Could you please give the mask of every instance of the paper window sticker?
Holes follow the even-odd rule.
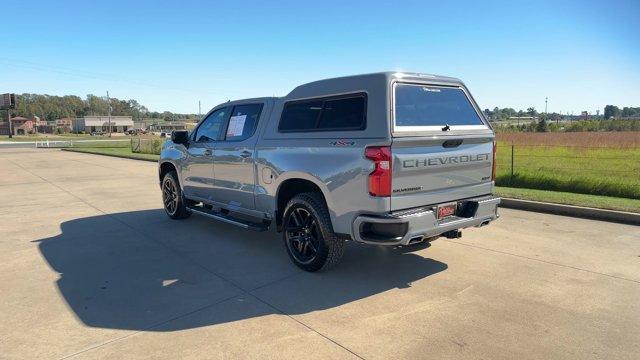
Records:
[[[247,115],[239,115],[237,116],[232,116],[230,119],[228,128],[227,133],[227,137],[233,137],[240,136],[242,135]]]

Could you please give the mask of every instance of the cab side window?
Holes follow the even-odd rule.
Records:
[[[366,129],[366,118],[367,98],[366,93],[357,93],[344,95],[295,101],[290,101],[285,103],[278,128],[279,132],[301,132],[324,131],[339,131],[362,130]]]
[[[227,117],[228,109],[227,108],[223,108],[217,110],[212,113],[205,119],[203,121],[199,127],[198,127],[194,138],[196,142],[205,142],[214,141],[218,140],[220,134],[226,118]]]

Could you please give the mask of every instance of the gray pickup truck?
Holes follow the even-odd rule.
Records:
[[[456,78],[412,73],[384,72],[322,80],[299,86],[284,97],[258,98],[232,101],[216,106],[203,118],[192,132],[175,131],[163,146],[159,163],[159,177],[165,211],[172,219],[183,219],[195,213],[252,230],[263,231],[273,225],[282,233],[286,251],[297,266],[308,271],[326,269],[337,263],[344,251],[345,241],[379,245],[412,245],[441,237],[456,238],[461,236],[460,228],[485,226],[498,217],[497,209],[500,199],[492,195],[495,177],[495,134],[463,83]]]

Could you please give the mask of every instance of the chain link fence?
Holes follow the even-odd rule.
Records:
[[[131,149],[133,153],[154,154],[159,155],[163,144],[165,140],[161,138],[139,137],[132,137],[130,143]]]

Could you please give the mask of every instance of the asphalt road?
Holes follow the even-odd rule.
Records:
[[[154,163],[51,150],[1,149],[0,158],[0,358],[171,358],[337,358],[387,359],[391,358],[524,359],[637,359],[640,352],[640,227],[503,209],[501,219],[487,227],[464,231],[463,238],[455,240],[439,239],[430,248],[394,249],[350,244],[341,264],[331,272],[311,274],[299,271],[289,261],[277,233],[253,233],[197,216],[181,221],[168,220],[162,210]]]

